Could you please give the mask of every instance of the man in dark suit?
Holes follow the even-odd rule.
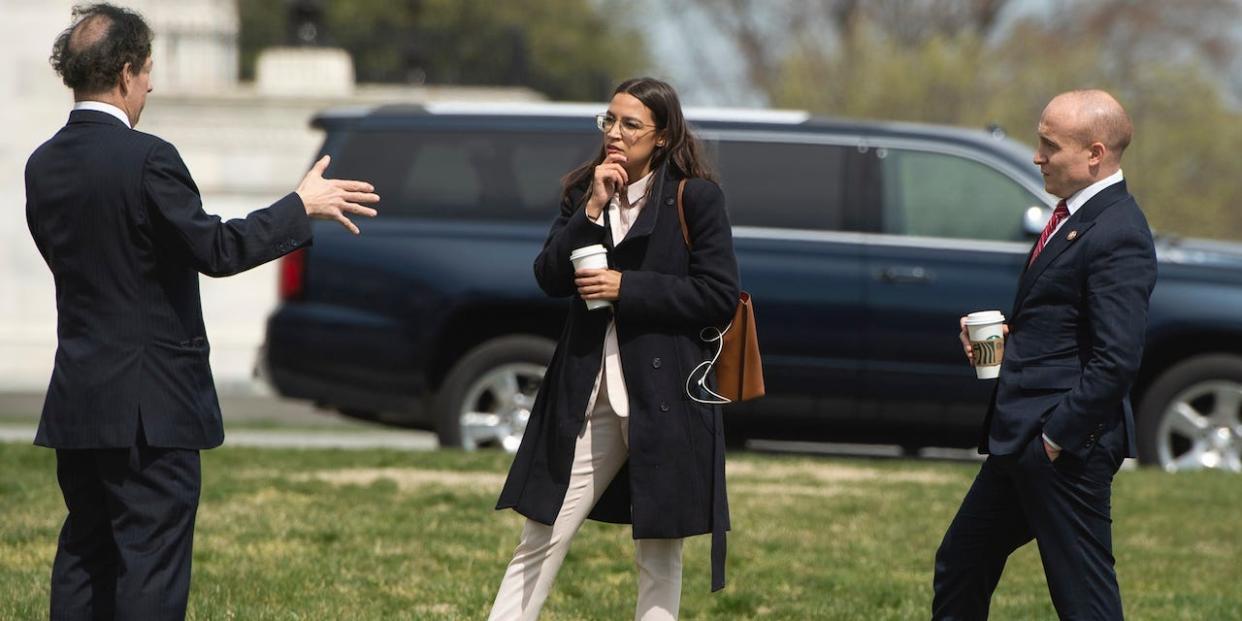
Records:
[[[1122,606],[1112,551],[1110,502],[1112,478],[1126,456],[1135,456],[1135,426],[1128,395],[1141,361],[1148,303],[1156,278],[1155,254],[1149,227],[1134,198],[1127,191],[1120,167],[1121,154],[1129,143],[1133,127],[1121,105],[1104,91],[1074,91],[1057,96],[1045,108],[1038,127],[1039,144],[1034,160],[1043,173],[1047,191],[1062,199],[1028,259],[1010,316],[1001,373],[984,424],[980,452],[989,454],[935,555],[933,619],[986,619],[991,597],[1010,553],[1034,538],[1038,545],[1052,599],[1059,616],[1065,619],[1123,619]],[[968,358],[972,355],[963,320],[961,336]]]
[[[364,182],[323,179],[327,157],[316,164],[293,193],[244,218],[225,222],[204,212],[196,185],[174,147],[157,137],[134,131],[150,88],[152,32],[137,14],[105,4],[74,9],[75,22],[55,42],[52,62],[77,101],[66,126],[33,153],[26,168],[27,220],[33,239],[55,277],[59,344],[35,444],[57,449],[57,475],[68,510],[52,571],[51,618],[156,620],[184,618],[189,587],[193,528],[200,490],[200,451],[223,442],[221,415],[208,362],[209,347],[201,314],[198,273],[226,277],[266,262],[311,243],[310,217],[336,220],[357,234],[347,214],[372,216],[378,198]]]

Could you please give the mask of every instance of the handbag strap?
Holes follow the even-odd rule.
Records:
[[[679,183],[677,191],[676,202],[676,206],[683,239],[688,249],[692,249],[692,244],[688,232],[688,227],[685,215],[683,200],[684,190],[688,179],[682,179]]]

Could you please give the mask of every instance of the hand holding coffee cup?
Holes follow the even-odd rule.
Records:
[[[963,315],[959,320],[960,327],[959,340],[963,348],[964,353],[967,359],[968,365],[974,367],[973,357],[973,353],[971,348],[969,334],[966,325],[967,316]],[[1003,334],[1006,339],[1009,334],[1009,328],[1006,323],[1003,327]]]
[[[589,311],[611,307],[611,302],[594,296],[607,292],[603,274],[616,273],[608,270],[607,255],[607,249],[602,245],[596,244],[575,249],[571,252],[570,258],[575,270],[575,284],[584,300]],[[619,290],[619,277],[617,286]]]
[[[575,282],[580,296],[589,303],[602,301],[611,302],[619,298],[622,272],[606,269],[583,269],[575,272]]]
[[[964,346],[968,359],[975,368],[978,379],[993,379],[999,376],[1004,353],[1004,340],[1008,333],[1008,327],[1005,323],[1005,316],[999,311],[978,311],[961,318],[960,325],[962,329],[959,336]]]

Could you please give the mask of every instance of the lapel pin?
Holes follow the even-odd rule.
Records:
[[[1078,231],[1076,230],[1072,230],[1068,233],[1067,237],[1067,241],[1074,241],[1078,236]]]

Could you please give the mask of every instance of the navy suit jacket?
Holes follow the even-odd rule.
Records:
[[[1070,217],[1021,277],[1015,302],[1009,317],[1010,334],[1006,344],[1000,375],[984,424],[980,452],[1003,455],[1017,452],[1042,431],[1067,453],[1083,459],[1099,444],[1124,448],[1126,456],[1136,456],[1135,428],[1129,394],[1142,359],[1149,299],[1155,284],[1157,271],[1154,245],[1147,221],[1123,181],[1103,189]]]
[[[67,125],[34,152],[26,166],[27,221],[32,237],[53,275],[56,289],[58,346],[35,444],[62,449],[121,448],[135,444],[140,420],[146,440],[150,446],[193,449],[213,448],[223,442],[223,427],[209,363],[209,347],[201,312],[198,273],[221,277],[244,271],[310,243],[310,224],[299,196],[291,193],[269,207],[227,222],[204,212],[197,188],[175,148],[162,139],[130,129],[110,114],[84,110],[71,112]]]

